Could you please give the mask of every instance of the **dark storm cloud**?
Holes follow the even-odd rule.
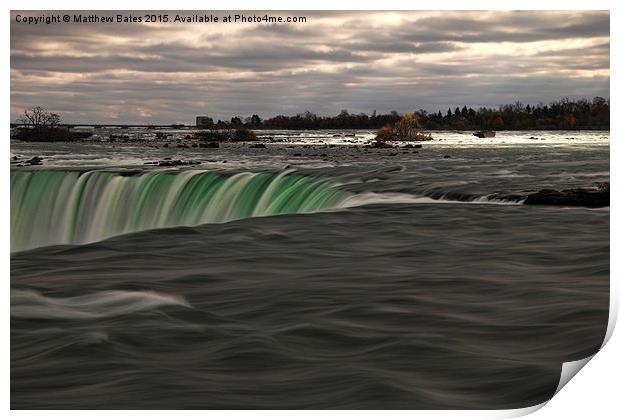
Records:
[[[489,106],[517,100],[534,103],[566,96],[609,96],[609,12],[440,12],[279,12],[270,14],[307,16],[307,24],[180,24],[158,25],[134,24],[69,24],[33,26],[15,23],[15,14],[40,15],[47,12],[13,12],[11,27],[11,88],[12,120],[24,107],[42,105],[61,113],[66,121],[148,122],[190,122],[196,114],[207,113],[217,118],[258,113],[265,117],[281,113],[290,114],[307,110],[330,115],[345,107],[354,112],[448,108],[452,106]],[[187,16],[195,12],[179,12]]]

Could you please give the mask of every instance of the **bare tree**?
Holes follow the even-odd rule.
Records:
[[[39,106],[24,110],[24,114],[20,121],[23,125],[29,125],[36,129],[43,128],[54,128],[60,124],[60,117],[58,114],[50,112],[43,108]]]
[[[11,132],[11,138],[26,141],[41,142],[64,141],[70,141],[79,138],[79,134],[71,132],[68,128],[60,126],[61,122],[61,117],[57,114],[49,111],[39,106],[28,109],[25,109],[23,114],[19,121],[22,126]]]

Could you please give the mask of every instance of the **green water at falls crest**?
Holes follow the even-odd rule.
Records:
[[[54,244],[75,244],[93,242],[117,235],[149,229],[177,226],[190,226],[208,223],[219,223],[244,218],[293,213],[308,213],[336,207],[352,194],[334,187],[328,180],[304,176],[288,172],[279,173],[240,173],[230,176],[202,170],[148,172],[133,174],[95,170],[87,172],[52,170],[24,171],[18,170],[11,173],[11,252]]]

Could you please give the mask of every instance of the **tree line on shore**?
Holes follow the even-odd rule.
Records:
[[[424,110],[419,110],[413,113],[421,127],[427,130],[577,130],[581,129],[608,130],[610,125],[610,100],[595,96],[592,100],[586,99],[573,100],[566,98],[546,104],[526,105],[518,101],[513,104],[503,105],[496,108],[481,107],[476,109],[466,106],[451,108],[443,112],[430,113]],[[403,116],[396,111],[385,114],[379,114],[375,111],[370,115],[363,113],[357,114],[342,110],[337,116],[320,116],[309,111],[292,116],[280,115],[263,120],[256,114],[246,118],[235,116],[230,121],[214,120],[208,117],[201,117],[199,128],[220,129],[234,128],[308,130],[317,129],[376,129],[395,124]]]
[[[197,117],[197,128],[209,130],[197,133],[201,140],[224,141],[254,141],[258,137],[250,130],[261,129],[278,129],[301,130],[326,129],[378,129],[377,140],[379,145],[387,145],[391,141],[413,141],[431,139],[430,135],[418,133],[419,129],[432,130],[610,130],[610,100],[595,96],[592,100],[587,99],[571,100],[567,98],[547,104],[530,105],[519,102],[494,108],[481,107],[476,110],[466,106],[449,109],[445,112],[429,113],[424,110],[403,114],[393,111],[387,114],[353,114],[344,109],[334,117],[319,116],[308,111],[294,116],[279,115],[275,117],[263,120],[256,114],[244,119],[235,115],[230,121],[215,121],[207,116]],[[59,115],[38,106],[25,110],[20,122],[22,126],[11,132],[11,138],[28,141],[71,141],[87,137],[92,134],[72,131],[62,125]]]

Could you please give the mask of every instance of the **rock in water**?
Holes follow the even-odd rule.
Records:
[[[43,158],[36,156],[24,162],[27,163],[31,165],[42,165]]]
[[[481,130],[483,131],[478,131],[473,133],[473,135],[479,138],[491,138],[495,137],[496,132],[489,130]]]
[[[166,167],[175,166],[196,165],[201,164],[201,161],[196,161],[190,160],[186,161],[182,160],[174,160],[167,159],[157,162],[147,162],[144,164],[155,164],[160,167],[164,166]]]
[[[577,189],[568,189],[559,191],[550,189],[544,189],[532,194],[527,194],[523,204],[532,205],[576,206],[597,208],[604,207],[608,207],[610,204],[609,190],[597,189],[575,188]]]

